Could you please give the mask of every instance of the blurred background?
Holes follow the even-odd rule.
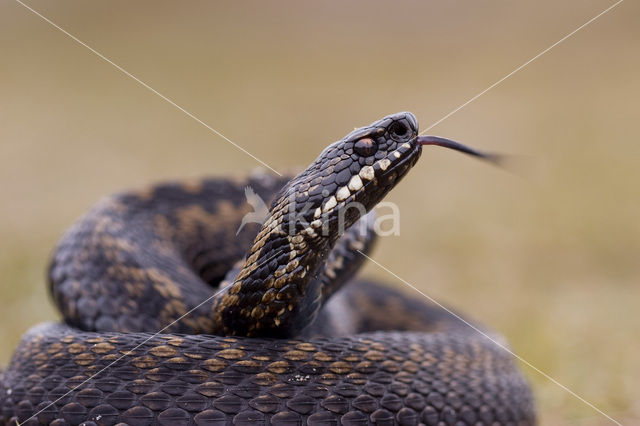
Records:
[[[440,302],[451,306],[505,334],[515,352],[624,424],[640,420],[640,317],[638,313],[640,266],[640,153],[638,115],[640,108],[640,4],[628,0],[430,131],[477,147],[520,155],[515,175],[444,149],[426,148],[421,161],[388,199],[401,207],[401,234],[381,240],[373,257]],[[224,2],[102,2],[30,0],[29,5],[207,123],[277,170],[308,164],[328,143],[386,114],[408,109],[417,115],[424,129],[613,3],[605,0],[514,2],[496,1],[300,3]],[[159,180],[207,175],[245,175],[259,164],[14,1],[0,3],[0,225],[0,365],[6,365],[22,333],[37,322],[58,319],[43,282],[49,254],[60,234],[95,201],[105,194]],[[606,418],[523,364],[537,398],[543,424],[607,425]],[[404,285],[372,264],[362,272],[400,287]]]

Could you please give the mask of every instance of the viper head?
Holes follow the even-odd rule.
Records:
[[[274,207],[279,203],[287,203],[292,216],[284,220],[288,223],[297,225],[291,227],[291,231],[298,232],[300,226],[311,226],[310,232],[316,229],[318,234],[322,231],[324,237],[335,233],[334,225],[340,222],[339,234],[351,225],[361,216],[373,208],[401,179],[416,162],[421,155],[421,145],[418,139],[418,122],[414,115],[408,112],[401,112],[383,118],[365,127],[354,130],[342,139],[328,146],[307,169],[293,179],[282,191]]]

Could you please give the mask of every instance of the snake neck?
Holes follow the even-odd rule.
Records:
[[[215,308],[214,320],[218,332],[229,335],[284,337],[296,335],[312,322],[328,295],[323,287],[326,283],[318,278],[318,272],[341,234],[340,229],[347,230],[360,216],[352,213],[344,215],[338,211],[322,213],[322,201],[298,203],[302,198],[298,196],[308,173],[303,173],[283,188],[271,207],[268,218],[257,235],[247,255],[243,266],[230,287],[220,298]]]

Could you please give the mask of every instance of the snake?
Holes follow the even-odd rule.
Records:
[[[379,282],[355,277],[376,243],[377,218],[373,209],[416,164],[425,145],[441,145],[483,157],[481,153],[448,139],[419,135],[417,117],[406,111],[385,117],[356,130],[324,149],[304,171],[277,176],[260,170],[245,177],[213,177],[161,183],[108,196],[94,206],[64,234],[53,253],[48,272],[49,291],[64,320],[36,325],[25,333],[7,368],[0,373],[0,424],[101,425],[339,425],[527,425],[536,423],[536,409],[531,389],[500,335],[432,302]]]

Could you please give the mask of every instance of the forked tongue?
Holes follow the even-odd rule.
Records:
[[[458,142],[448,139],[436,136],[418,136],[417,141],[420,145],[436,145],[451,149],[476,157],[490,162],[497,165],[502,165],[504,158],[502,155],[478,151]]]

